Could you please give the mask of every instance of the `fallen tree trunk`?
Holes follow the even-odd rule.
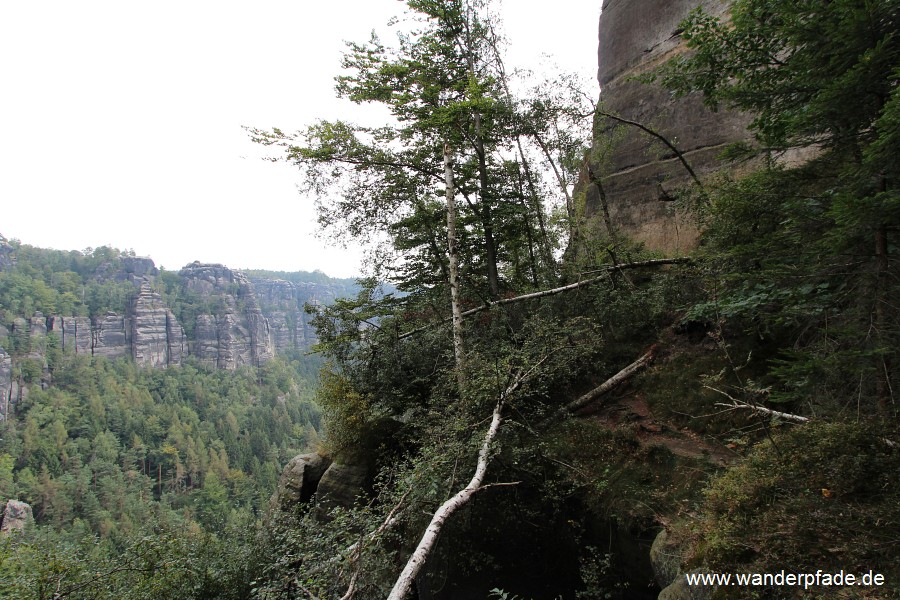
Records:
[[[607,393],[631,377],[651,362],[656,345],[653,347],[636,360],[602,383],[598,386],[562,407],[555,413],[551,419],[561,418],[567,414],[574,412],[588,405],[603,395]]]
[[[731,404],[723,403],[716,403],[715,406],[737,409],[745,409],[790,421],[801,423],[806,423],[810,421],[810,418],[789,413],[774,410],[761,406],[739,401],[724,391],[705,385],[702,387],[721,394],[731,400]]]
[[[530,375],[547,359],[549,354],[536,363],[524,374],[520,373],[508,387],[502,392],[493,412],[490,425],[486,433],[479,451],[474,475],[468,485],[442,504],[435,512],[419,543],[404,567],[389,595],[387,600],[403,600],[408,594],[412,585],[434,548],[444,523],[455,511],[463,506],[478,492],[489,487],[508,484],[483,485],[484,479],[490,459],[491,446],[499,431],[502,420],[502,411],[507,400]]]
[[[664,265],[689,263],[693,260],[689,256],[669,259],[655,259],[611,266],[601,269],[603,275],[588,279],[564,286],[493,301],[489,301],[482,305],[462,312],[460,316],[464,318],[484,311],[496,306],[505,305],[527,300],[546,297],[573,290],[605,280],[613,273],[621,270]],[[421,327],[399,335],[397,339],[403,339],[413,336],[441,323],[452,321],[452,316],[438,322]]]
[[[408,594],[415,579],[427,560],[437,541],[441,530],[446,521],[456,510],[465,505],[474,494],[481,490],[489,461],[490,446],[500,429],[503,401],[497,403],[492,415],[491,423],[485,436],[478,457],[476,471],[468,485],[442,504],[434,514],[420,541],[397,580],[389,595],[387,600],[403,600]]]

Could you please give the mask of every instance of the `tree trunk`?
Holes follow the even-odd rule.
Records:
[[[464,348],[462,332],[462,316],[460,307],[459,290],[458,245],[456,234],[456,209],[452,151],[449,144],[445,144],[443,153],[446,190],[449,267],[449,277],[451,304],[453,343],[459,391],[462,396],[464,384]]]
[[[887,302],[887,278],[889,265],[887,231],[885,225],[880,225],[875,231],[876,289],[874,313],[875,311],[875,338],[880,348],[885,344],[887,323],[884,306]],[[889,408],[890,392],[889,370],[883,357],[876,355],[876,364],[875,389],[879,411],[886,414]]]
[[[544,221],[543,206],[541,205],[540,198],[536,191],[533,177],[528,160],[524,152],[519,136],[516,136],[516,142],[519,154],[525,174],[526,182],[528,186],[531,199],[532,207],[536,214],[538,222],[540,234],[540,246],[547,270],[555,271],[556,263],[553,257],[549,239]],[[570,240],[572,228],[570,223]]]
[[[497,298],[500,294],[496,247],[493,235],[493,228],[491,202],[491,196],[489,190],[481,114],[476,112],[474,116],[475,132],[475,146],[478,161],[480,194],[481,198],[481,217],[485,240],[485,256],[490,293],[493,298]]]
[[[556,416],[562,416],[580,409],[588,405],[620,384],[628,379],[652,361],[654,348],[651,348],[649,351],[598,386],[585,394],[567,404],[558,411]]]
[[[475,473],[468,485],[442,504],[434,514],[420,541],[397,580],[389,595],[387,600],[404,600],[409,593],[415,579],[424,565],[437,542],[441,529],[448,518],[459,508],[465,505],[475,493],[481,489],[488,465],[490,446],[500,428],[503,403],[501,400],[496,406],[493,413],[491,423],[485,436],[478,457]]]
[[[598,191],[603,219],[611,241],[614,245],[618,243],[618,237],[612,221],[605,191],[601,179],[594,171],[588,159],[586,157],[585,164],[589,177],[589,181],[596,186]]]
[[[692,259],[688,257],[681,257],[668,259],[656,259],[616,265],[600,269],[605,274],[564,286],[526,294],[510,298],[506,298],[494,301],[490,301],[485,304],[461,313],[462,318],[490,309],[495,306],[500,306],[527,300],[551,296],[597,283],[606,279],[612,274],[623,270],[643,267],[690,263]],[[398,339],[404,339],[422,332],[438,324],[434,323],[398,335]]]

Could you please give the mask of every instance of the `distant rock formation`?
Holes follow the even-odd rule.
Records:
[[[158,367],[181,364],[185,352],[186,338],[182,327],[177,321],[173,313],[164,303],[161,295],[153,290],[148,281],[144,280],[141,284],[139,293],[132,299],[130,313],[131,347],[131,355],[136,363],[143,366]]]
[[[10,345],[0,349],[0,421],[27,395],[29,386],[38,380],[26,382],[22,375],[13,378],[15,361],[26,358],[32,359],[42,366],[40,385],[49,385],[50,375],[46,359],[47,335],[56,335],[62,352],[113,359],[130,358],[143,367],[160,368],[181,364],[189,355],[212,367],[231,370],[244,366],[260,366],[278,353],[308,350],[317,340],[303,308],[305,304],[328,304],[347,290],[347,283],[330,282],[324,275],[319,276],[324,282],[296,282],[260,277],[250,278],[221,264],[190,263],[180,271],[180,291],[174,291],[179,312],[189,322],[181,323],[160,292],[159,272],[151,259],[125,255],[101,264],[92,275],[96,281],[130,282],[136,288],[123,312],[107,312],[93,317],[34,314],[28,318],[16,317],[8,323],[0,323],[0,339],[9,338]],[[0,235],[0,269],[15,267],[15,249]]]
[[[0,523],[0,534],[7,535],[11,532],[16,531],[23,531],[29,524],[33,523],[32,507],[27,503],[12,499],[6,502],[2,517],[2,523]]]
[[[341,295],[343,289],[326,284],[310,283],[296,283],[280,279],[251,278],[262,312],[268,320],[275,351],[281,353],[291,350],[305,351],[312,347],[317,341],[314,330],[304,309],[305,304],[318,305],[328,305]]]
[[[699,4],[710,14],[722,15],[730,2],[718,0],[604,0],[599,29],[598,74],[602,110],[649,127],[674,143],[701,178],[721,167],[717,157],[728,144],[750,138],[746,128],[750,119],[745,115],[726,111],[712,112],[704,106],[698,94],[675,100],[667,90],[657,85],[644,84],[634,79],[686,50],[678,25]],[[680,252],[696,245],[698,232],[692,220],[679,212],[669,196],[675,188],[690,181],[690,177],[675,155],[659,141],[634,126],[601,118],[602,127],[594,141],[594,160],[590,170],[602,181],[611,222],[618,232],[653,249],[669,253]],[[581,185],[586,192],[585,215],[604,231],[600,189],[585,172]]]
[[[220,264],[205,264],[194,262],[179,271],[186,289],[199,295],[202,302],[216,297],[222,301],[222,310],[216,314],[205,313],[198,315],[193,342],[189,342],[189,353],[206,363],[224,369],[233,369],[243,365],[257,366],[274,357],[274,348],[267,318],[262,314],[252,283],[242,273],[233,271]]]
[[[12,376],[12,358],[7,354],[3,348],[0,348],[0,422],[4,421],[9,413],[13,399],[13,386],[14,382]]]

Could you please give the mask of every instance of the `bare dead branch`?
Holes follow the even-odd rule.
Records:
[[[482,484],[487,470],[490,447],[499,430],[502,419],[503,402],[499,401],[496,406],[492,415],[491,423],[486,433],[479,453],[475,472],[468,485],[442,504],[434,514],[418,545],[408,560],[389,595],[387,600],[403,600],[409,592],[413,582],[429,556],[447,519],[458,509],[466,504],[473,495],[483,488]]]
[[[658,139],[677,155],[677,157],[698,187],[702,188],[703,186],[700,180],[679,149],[663,135],[643,124],[638,122],[620,117],[598,109],[596,113],[618,122],[636,127]]]
[[[756,412],[799,423],[805,423],[810,421],[810,418],[774,410],[761,406],[740,401],[724,391],[710,386],[705,385],[702,387],[718,393],[728,398],[732,404],[716,403],[715,406],[728,407],[735,409],[748,409]]]
[[[403,600],[408,594],[415,579],[430,555],[437,541],[444,524],[453,513],[466,504],[478,492],[493,486],[514,484],[498,484],[484,485],[483,483],[490,460],[491,446],[499,431],[502,420],[502,411],[507,400],[520,386],[550,355],[546,355],[527,371],[516,376],[512,383],[502,392],[491,416],[491,422],[485,435],[478,455],[475,472],[468,485],[442,504],[435,512],[419,543],[408,560],[389,595],[387,600]]]

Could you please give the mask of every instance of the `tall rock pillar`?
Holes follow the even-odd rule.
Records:
[[[604,0],[599,26],[598,77],[601,88],[600,101],[601,110],[648,127],[674,144],[701,178],[720,167],[717,156],[731,143],[749,138],[746,128],[749,120],[745,115],[726,111],[712,112],[704,106],[699,94],[677,99],[658,85],[642,83],[634,79],[687,49],[679,34],[679,25],[698,4],[711,14],[723,15],[729,3],[719,0]],[[601,231],[606,230],[600,186],[603,192],[612,226],[624,236],[643,243],[649,248],[671,254],[678,253],[697,245],[698,232],[692,218],[671,201],[674,190],[691,181],[690,175],[673,152],[657,139],[637,127],[600,116],[589,171],[582,179],[582,189],[586,192],[584,213],[588,221]]]

